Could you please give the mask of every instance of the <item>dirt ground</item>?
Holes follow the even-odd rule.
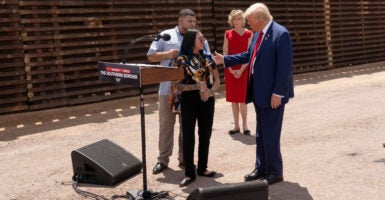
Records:
[[[273,200],[363,200],[381,200],[385,199],[385,126],[385,62],[314,73],[295,75],[295,97],[286,107],[281,143],[284,165],[284,182],[269,186],[269,197]],[[70,153],[74,150],[103,139],[109,139],[141,159],[139,98],[135,97],[85,105],[23,113],[0,115],[0,199],[8,200],[37,199],[87,199],[73,190],[71,178],[73,174]],[[243,182],[243,176],[252,170],[255,160],[255,136],[236,135],[230,137],[226,132],[233,127],[230,103],[225,102],[223,89],[217,95],[214,128],[210,146],[209,168],[218,172],[218,176],[214,178],[198,177],[194,183],[182,189],[177,185],[184,175],[182,169],[177,166],[176,146],[168,170],[158,175],[152,175],[151,171],[157,158],[158,125],[157,94],[145,95],[147,178],[148,189],[155,191],[168,191],[176,200],[185,199],[196,187],[203,187]],[[113,195],[124,195],[126,191],[141,190],[143,186],[143,174],[141,173],[112,187],[86,184],[79,184],[79,189],[109,198]],[[249,104],[248,126],[254,133],[256,124],[253,105]]]

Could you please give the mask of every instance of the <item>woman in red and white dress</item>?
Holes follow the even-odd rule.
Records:
[[[247,125],[247,105],[245,104],[246,94],[247,79],[248,71],[247,64],[242,64],[244,65],[233,66],[225,69],[225,78],[226,100],[227,102],[231,102],[232,111],[234,120],[234,127],[227,133],[232,134],[240,133],[239,115],[241,115],[242,121],[243,134],[250,135],[250,131]],[[250,45],[253,33],[245,27],[245,19],[243,16],[243,11],[238,9],[231,11],[228,17],[228,22],[232,29],[226,30],[224,38],[223,49],[223,55],[230,55],[240,53],[246,51]]]

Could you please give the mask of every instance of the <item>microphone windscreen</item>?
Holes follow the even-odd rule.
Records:
[[[169,41],[171,38],[170,34],[166,34],[168,33],[164,34],[163,35],[162,37],[164,41]]]

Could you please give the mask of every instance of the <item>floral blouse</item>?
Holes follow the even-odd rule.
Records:
[[[178,66],[176,67],[183,68],[184,72],[184,79],[181,80],[181,83],[186,84],[195,84],[200,81],[205,81],[209,87],[210,88],[213,83],[213,79],[212,70],[216,68],[215,64],[210,60],[199,54],[194,54],[190,60],[189,61],[188,56],[184,55],[183,56],[179,56],[176,63],[174,63]]]

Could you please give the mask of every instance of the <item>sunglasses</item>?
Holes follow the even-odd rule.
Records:
[[[198,40],[203,43],[204,42],[206,41],[206,38],[202,37],[203,38],[196,38],[196,40]]]

